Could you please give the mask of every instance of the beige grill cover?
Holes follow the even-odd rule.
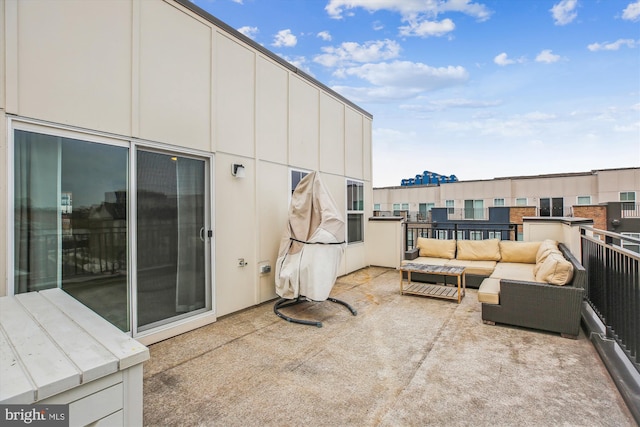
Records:
[[[276,293],[282,298],[294,299],[300,296],[315,301],[323,301],[327,299],[334,284],[344,251],[345,222],[333,199],[321,181],[319,173],[313,171],[302,179],[293,193],[289,213],[288,223],[281,239],[275,274]]]

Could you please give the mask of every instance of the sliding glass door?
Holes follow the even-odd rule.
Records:
[[[128,279],[127,191],[128,187],[128,148],[30,132],[16,130],[14,136],[14,292],[20,294],[59,286],[124,331],[130,331]]]
[[[140,332],[207,309],[207,289],[208,225],[207,218],[207,166],[204,160],[139,149],[136,154],[137,172],[137,214],[136,219],[137,253],[137,327]]]
[[[91,141],[70,137],[76,133],[60,132],[56,135],[18,129],[14,131],[13,282],[14,294],[60,287],[124,331],[131,331],[134,336],[211,309],[210,222],[209,158],[140,148],[127,142],[95,137]]]

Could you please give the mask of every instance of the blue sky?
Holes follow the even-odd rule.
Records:
[[[373,187],[399,185],[400,181],[427,170],[446,175],[454,174],[461,180],[489,179],[497,177],[585,171],[596,169],[640,166],[640,0],[198,0],[193,2],[373,114]]]

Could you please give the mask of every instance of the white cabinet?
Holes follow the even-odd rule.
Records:
[[[93,423],[109,425],[142,425],[143,362],[149,359],[148,349],[121,331],[91,310],[60,289],[51,289],[43,291],[22,294],[0,298],[0,404],[69,404],[69,421],[71,426],[82,426]]]

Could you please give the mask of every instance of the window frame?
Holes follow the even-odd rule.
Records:
[[[591,205],[592,203],[592,196],[590,195],[584,195],[582,196],[576,196],[576,205],[584,206],[585,205]],[[588,198],[588,202],[587,203],[581,202],[580,198]]]
[[[494,198],[493,201],[493,206],[496,207],[504,207],[505,205],[505,199],[503,198]],[[497,202],[500,201],[502,202]]]
[[[364,181],[350,178],[345,178],[345,197],[346,215],[345,238],[347,245],[358,244],[363,244],[365,241],[364,213],[365,199],[364,188],[365,184]],[[360,239],[356,240],[350,240],[350,218],[359,217],[359,233]],[[351,186],[355,185],[356,189],[355,199],[352,192],[351,197],[350,196]],[[352,208],[355,207],[352,205],[355,200],[357,210]]]
[[[528,198],[526,197],[519,197],[515,198],[515,206],[528,206]]]

